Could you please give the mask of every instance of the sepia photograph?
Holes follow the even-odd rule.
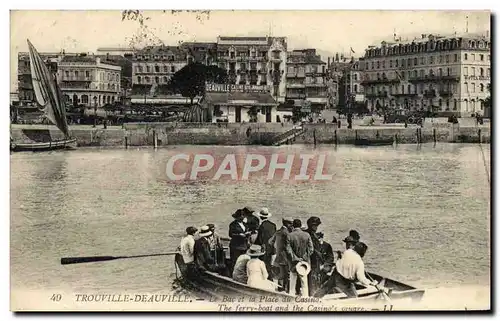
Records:
[[[475,10],[147,10],[126,9],[120,10],[10,10],[10,310],[14,312],[59,311],[253,312],[305,312],[492,311],[492,263],[491,172],[492,12]]]

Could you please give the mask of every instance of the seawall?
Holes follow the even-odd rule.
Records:
[[[94,128],[90,126],[71,126],[71,135],[77,139],[78,146],[126,147],[133,146],[161,146],[190,144],[195,145],[269,145],[277,135],[292,129],[293,125],[277,123],[175,123],[132,123],[126,124],[122,127]],[[438,123],[431,126],[418,127],[360,126],[350,129],[328,124],[305,124],[303,133],[293,139],[290,143],[308,144],[353,144],[356,137],[373,140],[395,139],[398,144],[410,144],[438,142],[459,143],[489,143],[491,134],[490,126],[470,127],[462,127],[458,124]],[[11,125],[11,136],[14,142],[21,143],[45,142],[64,138],[56,126],[30,125]]]

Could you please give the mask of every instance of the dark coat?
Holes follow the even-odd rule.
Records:
[[[276,256],[273,266],[285,265],[289,264],[288,263],[288,258],[286,254],[286,244],[289,233],[288,229],[286,227],[282,226],[271,238],[268,242],[269,245],[274,248]]]
[[[298,227],[288,234],[286,245],[286,252],[289,259],[289,267],[293,270],[296,263],[301,259],[306,262],[310,263],[310,258],[313,253],[314,249],[313,243],[310,235]]]
[[[270,248],[273,249],[274,247],[269,247],[268,242],[276,232],[276,226],[274,223],[267,220],[264,220],[259,227],[258,232],[258,234],[255,243],[256,245],[260,245],[265,247],[266,254],[267,253],[271,253],[274,251],[269,251]]]
[[[229,237],[231,238],[229,246],[231,248],[239,250],[247,250],[248,248],[248,243],[247,238],[248,237],[239,235],[239,234],[244,233],[249,230],[247,228],[243,229],[242,228],[238,221],[234,220],[229,226]]]
[[[321,246],[317,233],[310,229],[308,229],[304,231],[307,232],[311,237],[314,249],[313,253],[311,256],[311,266],[313,269],[321,264],[322,259]]]
[[[209,269],[209,266],[215,264],[215,262],[210,250],[210,246],[209,242],[206,238],[202,237],[195,241],[194,251],[194,255],[195,261],[198,266],[202,268]]]
[[[247,230],[252,232],[258,230],[260,223],[260,222],[259,218],[255,216],[252,214],[253,215],[246,216],[247,222],[244,224],[247,226]]]
[[[321,247],[322,258],[321,263],[322,265],[326,265],[332,267],[333,267],[334,263],[334,255],[332,247],[329,243],[325,242],[322,242],[324,243],[320,245]]]

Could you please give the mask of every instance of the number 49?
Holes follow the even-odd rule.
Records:
[[[53,294],[50,299],[52,301],[53,301],[57,302],[61,300],[62,298],[61,294]]]

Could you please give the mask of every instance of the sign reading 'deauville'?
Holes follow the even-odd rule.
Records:
[[[266,85],[252,85],[230,84],[222,84],[206,83],[206,91],[209,92],[251,92],[270,93],[270,87]]]

